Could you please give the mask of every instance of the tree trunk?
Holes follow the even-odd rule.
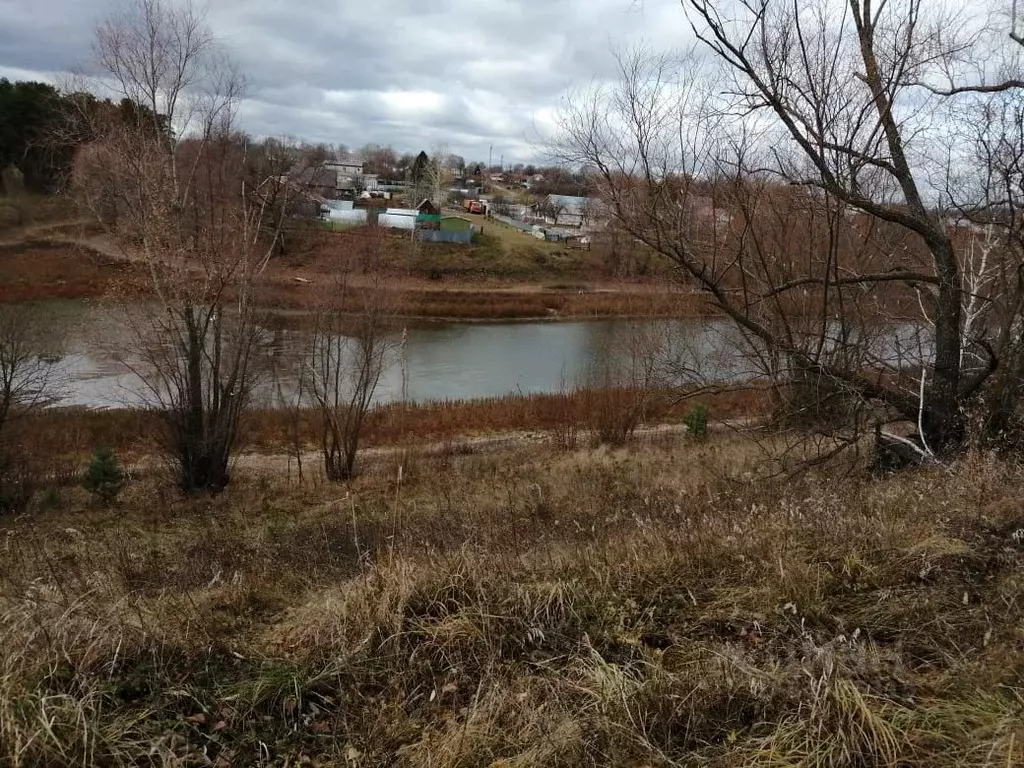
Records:
[[[937,244],[932,244],[932,250],[941,273],[942,281],[939,286],[935,310],[935,354],[930,385],[926,390],[921,417],[922,439],[933,453],[940,456],[954,453],[963,447],[965,436],[965,423],[960,400],[961,368],[961,289],[956,257],[947,238]]]

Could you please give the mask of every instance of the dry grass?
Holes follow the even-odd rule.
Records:
[[[115,293],[140,294],[144,290],[146,277],[137,266],[116,261],[87,249],[61,243],[34,240],[27,243],[0,245],[0,302],[22,302],[55,299],[97,298]]]
[[[491,220],[471,217],[472,222],[484,230],[473,245],[413,242],[408,233],[390,232],[383,235],[374,228],[358,227],[341,232],[325,233],[301,253],[296,253],[286,260],[287,264],[318,270],[329,270],[331,266],[359,251],[369,239],[384,245],[374,256],[371,268],[419,276],[530,281],[537,281],[564,274],[594,277],[602,275],[601,265],[589,253],[538,240]]]
[[[425,254],[421,259],[423,268],[386,268],[398,286],[391,298],[399,314],[410,317],[474,320],[630,316],[657,317],[700,317],[710,313],[706,301],[691,291],[671,290],[664,285],[635,285],[622,281],[594,289],[587,286],[587,270],[525,275],[515,286],[491,282],[493,274],[483,271],[460,273],[455,280],[445,271],[445,254]],[[90,248],[38,237],[23,242],[0,244],[0,301],[15,302],[60,299],[102,298],[111,296],[142,297],[149,295],[148,277],[140,265],[113,259]],[[261,302],[270,309],[316,309],[322,297],[322,286],[330,281],[338,266],[330,260],[305,268],[275,266],[261,292]],[[415,278],[437,273],[428,264],[438,265],[444,279],[437,281]],[[361,308],[353,303],[351,312]]]
[[[509,432],[550,432],[572,426],[580,430],[591,429],[600,413],[614,407],[618,401],[635,397],[631,392],[580,391],[558,394],[520,395],[475,400],[416,404],[393,404],[377,407],[368,414],[361,446],[384,447],[431,441],[444,441]],[[24,452],[62,464],[67,461],[83,462],[97,446],[107,446],[129,459],[151,454],[158,425],[153,414],[140,410],[125,409],[98,411],[82,409],[50,409],[32,414],[19,432]],[[289,451],[294,444],[295,414],[284,409],[246,412],[240,430],[241,452],[280,453]],[[744,418],[763,412],[769,403],[763,393],[743,390],[703,395],[698,399],[708,405],[713,418],[721,420]],[[679,398],[679,392],[659,392],[645,398],[643,425],[678,423],[695,401]],[[317,441],[316,410],[304,410],[299,413],[299,433],[302,449],[314,449]]]
[[[707,304],[696,294],[657,289],[646,291],[568,288],[556,287],[540,289],[526,285],[516,289],[482,289],[465,285],[431,288],[408,284],[388,296],[401,317],[454,320],[556,319],[614,317],[673,318],[695,318],[710,315]],[[279,309],[316,309],[317,281],[306,284],[281,282],[264,287],[261,296],[266,306]],[[349,305],[352,312],[360,311],[359,303]]]
[[[456,320],[552,319],[607,317],[684,318],[706,317],[714,313],[706,301],[697,293],[667,284],[656,286],[621,283],[595,288],[573,281],[558,281],[541,284],[520,284],[513,287],[455,281],[411,281],[396,275],[396,289],[386,296],[402,317]],[[290,279],[281,276],[261,288],[261,303],[267,307],[281,309],[315,309],[329,277],[303,272]],[[352,298],[348,311],[359,312],[358,294]]]
[[[708,313],[705,303],[696,295],[661,290],[637,292],[620,290],[594,291],[583,289],[564,289],[556,287],[544,290],[494,291],[478,291],[463,289],[419,289],[403,292],[400,301],[401,313],[410,316],[455,319],[512,319],[627,316],[644,317],[699,317]]]
[[[456,319],[511,319],[628,316],[665,317],[697,317],[709,314],[707,302],[691,290],[672,290],[668,281],[626,281],[608,273],[599,257],[591,253],[536,240],[490,220],[477,246],[411,242],[403,235],[359,228],[342,233],[306,232],[290,242],[290,250],[272,262],[259,300],[270,309],[316,309],[323,293],[322,286],[332,281],[344,265],[355,266],[359,275],[386,274],[396,287],[392,299],[399,314],[410,317]],[[32,200],[31,225],[0,233],[0,301],[150,296],[149,277],[140,262],[125,261],[97,235],[98,229],[58,199]]]
[[[50,510],[0,525],[0,765],[45,765],[774,766],[1012,766],[1024,763],[1024,670],[1021,587],[1024,472],[979,455],[954,467],[875,480],[810,475],[788,484],[757,480],[756,450],[736,437],[717,437],[706,443],[672,441],[628,450],[550,454],[543,449],[387,465],[344,488],[314,483],[296,488],[273,478],[242,478],[221,496],[182,500],[143,480],[129,488],[122,508],[99,511],[71,492]]]
[[[7,240],[16,238],[35,227],[63,222],[74,218],[78,213],[74,206],[63,198],[26,193],[13,197],[0,195],[0,237]]]

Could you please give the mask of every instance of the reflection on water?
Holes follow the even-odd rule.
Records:
[[[402,399],[404,385],[410,401],[452,400],[560,391],[594,380],[597,371],[607,371],[610,359],[625,377],[657,384],[745,379],[762,373],[757,360],[731,323],[724,321],[640,321],[619,319],[561,322],[462,323],[419,323],[406,328],[400,363],[391,366],[383,376],[377,394],[378,402]],[[37,326],[46,328],[54,351],[56,373],[65,380],[62,404],[95,407],[123,407],[143,403],[142,384],[132,370],[131,339],[123,311],[91,302],[48,302],[24,308],[38,315]],[[268,348],[257,398],[263,406],[294,400],[297,367],[308,349],[309,333],[301,330],[277,329],[267,332]],[[882,341],[884,346],[904,348],[898,328],[892,339]]]

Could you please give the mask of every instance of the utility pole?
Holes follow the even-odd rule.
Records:
[[[493,165],[493,143],[490,147],[489,151],[488,168],[489,173]]]

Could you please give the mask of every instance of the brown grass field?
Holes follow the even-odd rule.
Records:
[[[563,394],[521,395],[467,401],[386,405],[370,410],[360,444],[367,448],[405,446],[429,442],[450,442],[466,438],[521,431],[554,432],[568,428],[589,429],[597,408],[611,409],[637,402],[635,393],[585,390]],[[151,454],[159,425],[154,414],[139,410],[57,409],[36,411],[18,425],[17,434],[24,453],[58,465],[59,473],[67,474],[84,462],[96,446],[108,446],[130,461]],[[246,413],[240,429],[239,450],[244,453],[279,454],[293,450],[297,428],[301,450],[313,450],[317,447],[316,411],[260,410]],[[695,402],[704,403],[715,420],[744,419],[764,411],[766,396],[756,391],[738,390],[683,397],[677,392],[661,392],[643,396],[641,424],[652,425],[678,423]]]
[[[403,237],[359,230],[339,233],[308,231],[289,252],[273,261],[261,289],[261,304],[275,309],[315,309],[346,263],[361,265],[352,279],[354,286],[383,274],[392,288],[386,301],[405,317],[457,319],[508,319],[631,316],[691,317],[708,314],[706,303],[690,291],[671,287],[666,280],[613,278],[602,268],[600,257],[588,251],[565,248],[516,233],[511,240],[501,224],[485,225],[485,237],[475,246],[410,243]],[[0,232],[0,302],[17,302],[62,299],[147,296],[150,284],[144,264],[125,258],[95,227],[82,222],[44,219],[32,226]]]
[[[403,317],[458,320],[547,319],[623,316],[693,317],[708,313],[706,305],[696,295],[638,285],[580,284],[561,282],[499,286],[461,282],[440,282],[404,277],[386,301]],[[0,302],[41,301],[51,299],[93,299],[113,296],[130,297],[147,295],[148,277],[139,265],[117,261],[85,249],[57,243],[0,246]],[[272,278],[261,290],[261,304],[272,309],[316,309],[330,277],[289,272]],[[299,282],[296,276],[310,282]]]
[[[809,473],[784,483],[759,476],[760,454],[746,437],[718,433],[704,443],[675,436],[621,448],[560,452],[538,445],[497,454],[391,458],[345,487],[241,472],[223,495],[180,499],[158,475],[133,481],[117,507],[99,508],[73,488],[51,493],[32,514],[0,523],[0,765],[302,766],[1015,766],[1024,764],[1023,475],[1019,466],[976,454],[956,465],[877,479]]]
[[[142,295],[147,288],[147,278],[140,266],[118,261],[89,250],[51,241],[0,245],[0,302],[19,302],[60,299],[98,298],[116,293],[121,294]]]

